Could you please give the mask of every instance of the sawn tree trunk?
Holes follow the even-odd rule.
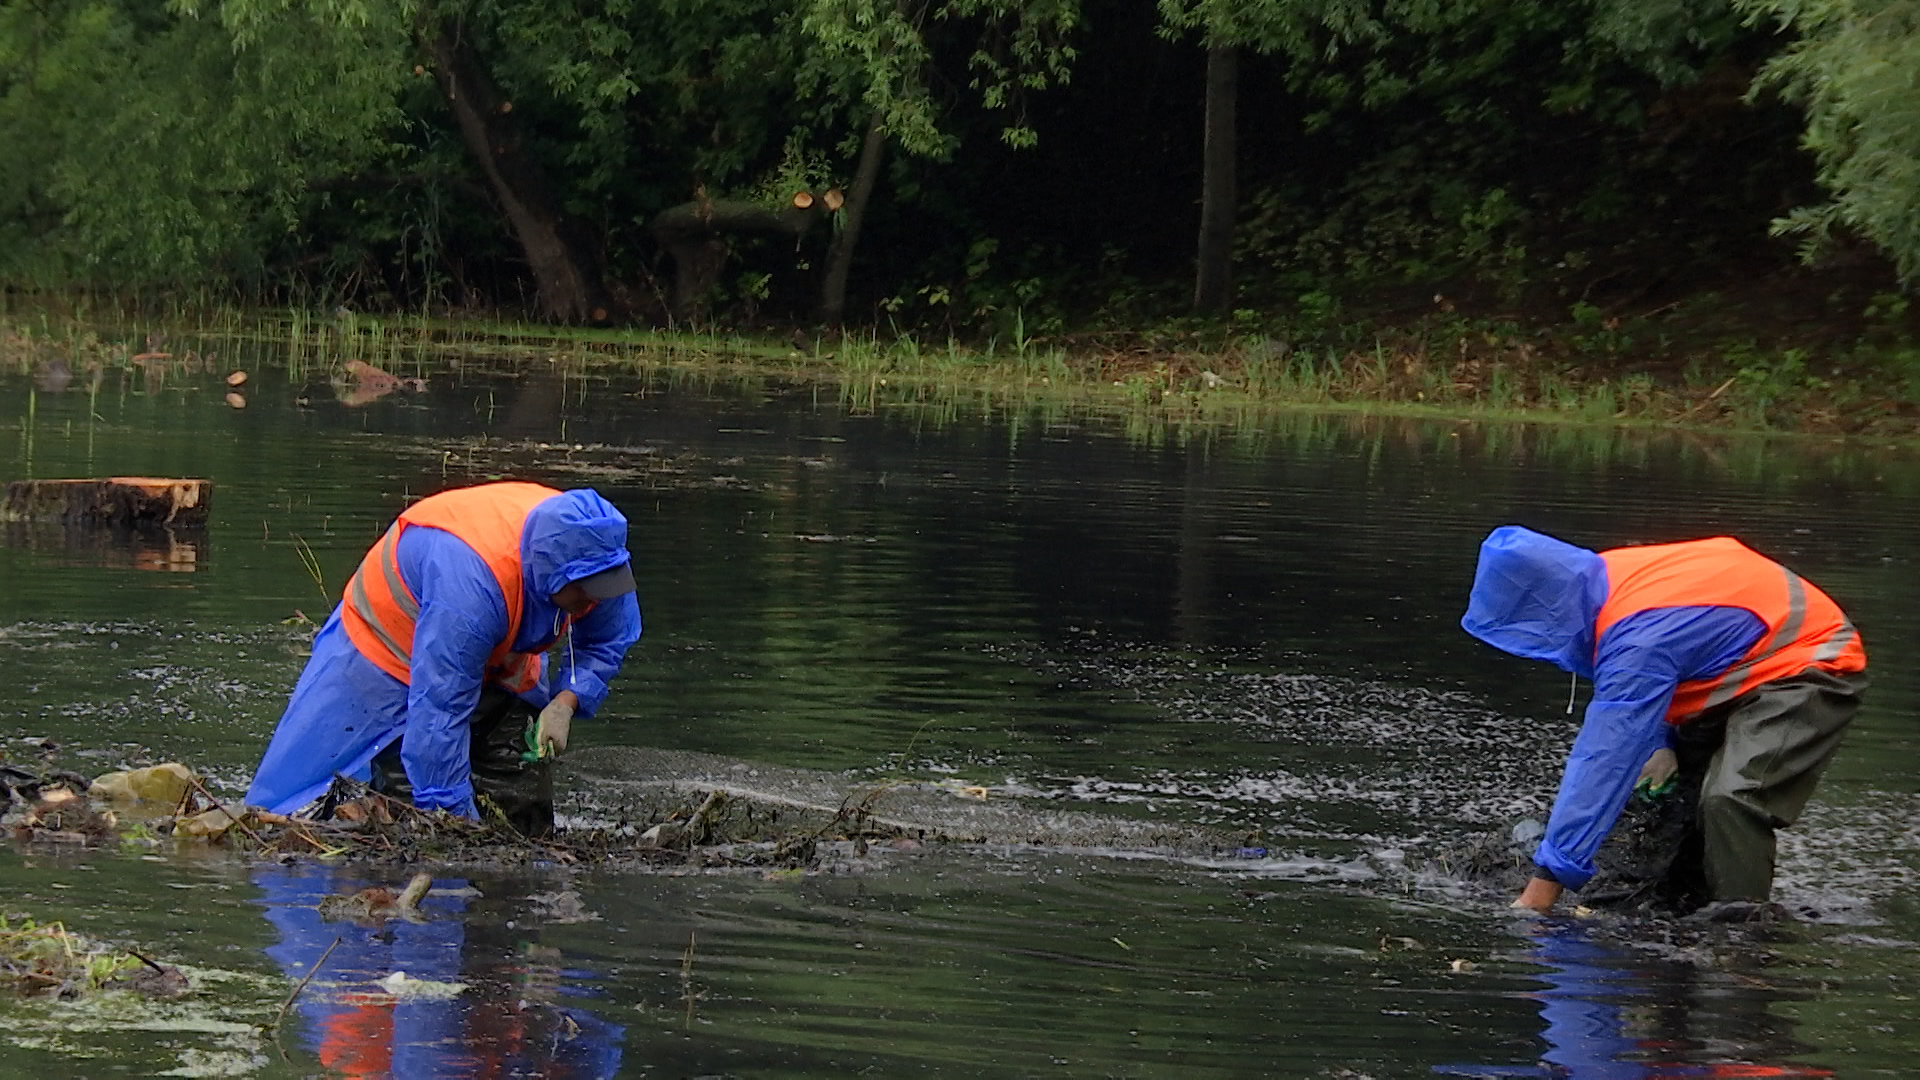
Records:
[[[674,257],[675,269],[670,315],[676,322],[695,323],[704,315],[704,302],[723,269],[729,252],[725,236],[758,233],[801,237],[824,211],[824,200],[810,192],[798,193],[790,206],[777,209],[749,200],[711,200],[702,193],[698,199],[660,211],[649,225],[658,243]]]

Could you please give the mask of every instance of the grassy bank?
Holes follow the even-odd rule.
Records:
[[[570,372],[666,370],[759,376],[828,384],[853,409],[905,403],[1033,403],[1230,422],[1272,409],[1325,408],[1421,415],[1649,425],[1906,439],[1920,437],[1920,350],[1896,332],[1831,340],[1703,336],[1701,318],[1667,311],[1628,322],[1576,307],[1571,321],[1544,328],[1436,309],[1392,324],[1297,318],[1289,322],[1188,325],[1045,338],[1025,336],[1017,318],[1004,340],[927,342],[911,333],[606,329],[543,326],[475,318],[244,310],[212,303],[182,303],[160,310],[83,297],[15,299],[0,311],[0,362],[19,372],[58,363],[73,369],[234,364],[242,358],[287,367],[297,379],[341,378],[367,364],[398,376],[423,376],[454,368],[560,368]]]

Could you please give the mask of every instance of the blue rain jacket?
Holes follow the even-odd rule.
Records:
[[[1482,546],[1463,628],[1480,640],[1520,657],[1554,662],[1560,669],[1594,680],[1593,696],[1571,751],[1545,835],[1536,852],[1535,863],[1561,885],[1578,890],[1594,875],[1593,856],[1619,815],[1648,756],[1667,744],[1666,712],[1679,682],[1715,677],[1734,665],[1767,630],[1764,621],[1744,608],[1710,605],[1657,608],[1635,613],[1614,624],[1596,645],[1592,633],[1608,592],[1606,565],[1597,553],[1518,526],[1506,526],[1493,531]]]
[[[402,579],[419,603],[411,660],[411,683],[401,683],[362,656],[346,635],[337,606],[314,640],[313,651],[247,792],[247,804],[290,813],[323,794],[337,772],[364,781],[371,777],[371,760],[397,738],[417,806],[476,816],[470,774],[468,721],[477,702],[488,655],[508,630],[506,605],[497,582],[477,553],[452,534],[424,525],[404,530],[396,553]],[[627,562],[626,519],[597,493],[582,488],[547,499],[531,510],[522,533],[523,615],[514,650],[539,652],[552,644],[564,614],[549,599],[572,581]],[[629,594],[599,604],[574,624],[569,644],[549,655],[540,685],[522,696],[539,708],[564,688],[577,693],[579,717],[593,716],[642,628],[637,598]]]

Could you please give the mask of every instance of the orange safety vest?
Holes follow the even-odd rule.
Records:
[[[515,653],[512,648],[520,629],[523,610],[523,573],[520,545],[524,523],[535,505],[561,492],[533,483],[502,482],[452,490],[428,497],[405,510],[366,556],[347,584],[342,605],[342,625],[357,650],[380,669],[404,683],[410,683],[410,657],[419,605],[401,577],[396,557],[401,532],[413,525],[431,526],[453,534],[479,555],[500,587],[507,608],[507,633],[488,657],[486,677],[519,694],[538,685],[542,660],[539,653]],[[556,638],[572,620],[568,615],[556,632]]]
[[[1735,665],[1719,675],[1679,683],[1665,719],[1675,725],[1770,681],[1790,677],[1813,668],[1837,674],[1864,671],[1867,657],[1858,632],[1831,598],[1803,578],[1729,537],[1616,549],[1600,552],[1608,573],[1609,592],[1596,620],[1595,645],[1616,622],[1646,610],[1686,606],[1726,606],[1746,609],[1764,622],[1767,629]]]

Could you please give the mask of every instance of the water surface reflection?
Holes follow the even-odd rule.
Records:
[[[1815,1050],[1793,1038],[1793,1022],[1770,1008],[1773,1001],[1806,996],[1775,988],[1761,971],[1769,955],[1752,945],[1729,953],[1730,964],[1717,970],[1691,962],[1632,954],[1617,941],[1605,943],[1583,926],[1543,921],[1526,932],[1532,946],[1515,957],[1542,967],[1537,977],[1546,987],[1521,995],[1538,1003],[1545,1049],[1536,1065],[1443,1065],[1433,1068],[1436,1074],[1474,1077],[1562,1077],[1598,1080],[1671,1080],[1694,1077],[1828,1077],[1835,1074],[1828,1068],[1794,1062]]]
[[[516,922],[464,879],[439,878],[416,919],[325,921],[316,907],[325,896],[348,894],[371,883],[361,877],[327,868],[274,866],[256,869],[251,876],[266,917],[280,937],[264,951],[294,981],[304,978],[324,954],[327,960],[297,1001],[305,1045],[325,1067],[346,1077],[490,1077],[535,1075],[564,1080],[599,1080],[619,1073],[624,1029],[591,1011],[590,1001],[601,993],[588,973],[566,967],[559,951],[537,943],[535,935],[516,933]]]
[[[347,940],[300,1002],[301,1075],[327,1054],[342,1069],[642,1071],[1243,1076],[1423,1075],[1433,1068],[1639,1070],[1832,1067],[1898,1076],[1920,1046],[1908,972],[1920,925],[1920,681],[1898,659],[1920,650],[1920,464],[1910,454],[1649,432],[1291,414],[1236,429],[1179,429],[1002,407],[842,409],[832,393],[768,382],[448,371],[367,399],[332,392],[323,371],[292,378],[248,358],[247,409],[225,406],[220,372],[109,371],[0,377],[0,472],[7,477],[150,473],[211,476],[219,490],[205,544],[156,561],[194,573],[140,573],[135,556],[71,550],[64,539],[0,548],[0,663],[13,689],[0,713],[5,749],[31,759],[53,734],[81,770],[170,757],[195,761],[229,795],[241,789],[300,668],[309,630],[390,516],[417,494],[504,475],[600,488],[630,516],[649,629],[604,711],[576,734],[583,744],[661,746],[794,766],[980,785],[1002,798],[1233,827],[1288,866],[1349,867],[1543,809],[1572,729],[1563,681],[1475,646],[1456,626],[1479,537],[1512,520],[1595,546],[1731,531],[1818,581],[1855,616],[1881,665],[1867,706],[1804,823],[1783,842],[1782,892],[1850,920],[1778,945],[1764,970],[1631,949],[1576,935],[1517,939],[1497,900],[1406,895],[1382,875],[1263,881],[1257,867],[1194,868],[1032,851],[957,852],[873,873],[795,881],[605,874],[479,886],[485,896],[436,898],[427,924],[320,924],[312,903],[360,883],[346,871],[197,867],[88,853],[8,855],[9,904],[152,942],[196,963],[257,963],[274,998],[338,935]],[[450,1002],[386,1000],[374,984],[396,971],[472,987]],[[3,1067],[57,1073],[58,1054],[15,1041],[0,1049]],[[530,897],[571,891],[598,919],[570,922]]]

